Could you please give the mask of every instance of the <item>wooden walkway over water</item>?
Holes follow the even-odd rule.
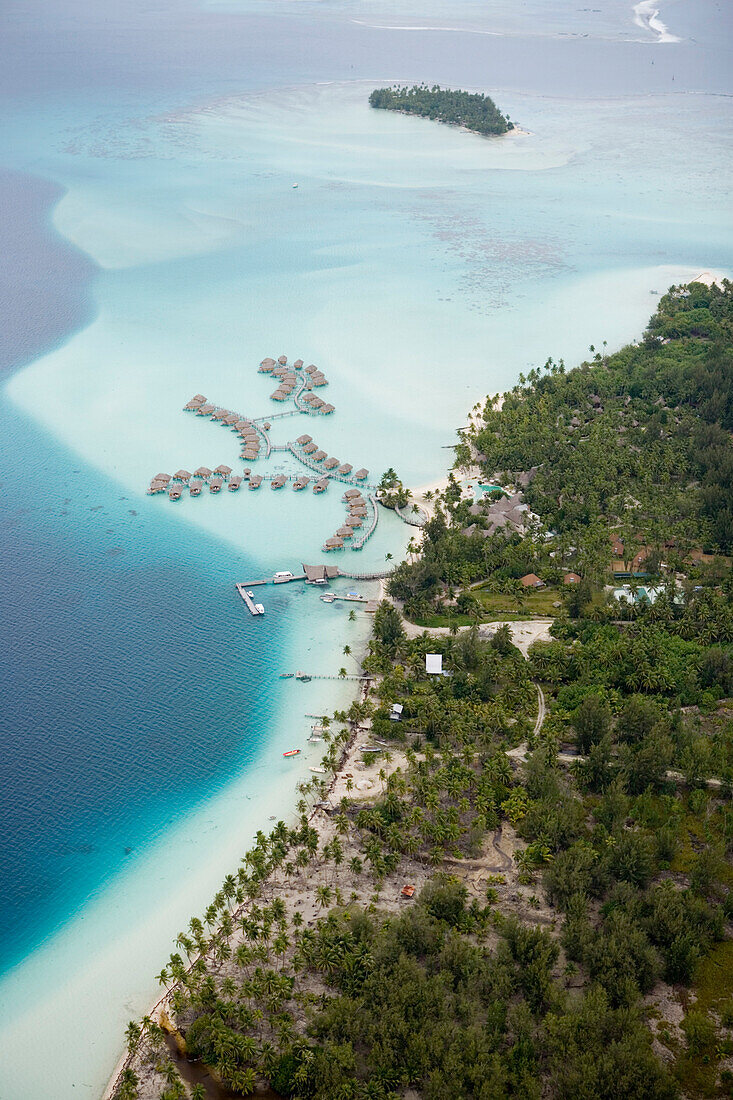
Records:
[[[258,609],[249,594],[245,585],[240,583],[236,583],[235,586],[241,597],[245,603],[248,609],[253,616],[260,616],[263,612]],[[267,582],[258,582],[262,584]]]

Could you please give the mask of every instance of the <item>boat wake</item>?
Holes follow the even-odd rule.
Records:
[[[681,42],[680,38],[669,32],[666,26],[659,18],[659,8],[655,6],[655,0],[644,0],[634,6],[634,21],[640,27],[651,32],[657,36],[657,44]]]

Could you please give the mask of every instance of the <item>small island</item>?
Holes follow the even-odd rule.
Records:
[[[515,128],[513,123],[502,114],[489,96],[458,90],[443,89],[437,85],[430,87],[423,84],[409,88],[397,86],[373,90],[369,98],[370,106],[430,118],[450,125],[459,126],[483,135],[502,135]]]

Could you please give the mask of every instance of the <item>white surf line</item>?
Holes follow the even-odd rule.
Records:
[[[465,27],[447,26],[375,24],[365,21],[351,18],[350,22],[372,29],[378,29],[402,31],[433,31],[461,33],[497,37],[506,37],[507,35],[501,32],[495,32]]]
[[[655,0],[643,0],[634,6],[634,21],[640,27],[657,35],[657,43],[660,44],[681,42],[680,38],[670,33],[665,25],[659,18],[659,8],[655,7]]]

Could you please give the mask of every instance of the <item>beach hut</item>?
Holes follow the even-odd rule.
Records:
[[[364,468],[360,468],[354,475],[355,480],[365,480],[368,476],[369,471]]]
[[[259,489],[263,479],[261,475],[255,475],[250,475],[249,484],[249,490]]]
[[[344,525],[337,530],[336,535],[342,538],[351,538],[353,534],[353,531],[351,527]]]
[[[215,406],[208,404],[202,404],[197,410],[197,415],[210,415],[214,412]]]
[[[229,491],[235,491],[239,489],[242,483],[243,478],[238,475],[233,475],[229,480],[228,487]]]
[[[321,406],[320,412],[325,415],[335,412],[335,406],[329,403],[326,403]]]
[[[314,462],[323,462],[327,457],[327,453],[322,450],[317,450],[312,457]]]
[[[304,446],[312,442],[312,436],[305,434],[303,434],[297,438],[296,443],[300,446]]]
[[[271,486],[270,486],[273,490],[282,488],[286,484],[287,478],[283,475],[277,475],[271,482]]]
[[[321,479],[316,481],[313,487],[314,493],[321,493],[326,491],[328,487],[328,479]]]
[[[348,499],[351,500],[358,497],[361,498],[361,490],[354,488],[345,491],[344,495],[344,499]]]
[[[195,471],[194,476],[206,480],[212,476],[212,470],[205,466],[201,466]]]
[[[222,478],[218,477],[211,477],[209,481],[209,487],[211,493],[218,493],[221,489],[224,483]]]
[[[214,473],[221,476],[221,477],[226,478],[232,473],[232,468],[225,464],[221,464],[215,468]]]
[[[200,493],[203,486],[203,482],[198,479],[192,479],[189,486],[191,496],[198,496]]]
[[[345,463],[338,467],[337,473],[340,475],[346,476],[350,474],[353,468],[351,464]]]
[[[324,463],[324,468],[327,469],[332,470],[336,469],[339,465],[339,460],[333,457],[328,457]]]
[[[281,365],[286,365],[287,363],[287,358],[285,355],[281,355],[278,359],[278,364]]]

